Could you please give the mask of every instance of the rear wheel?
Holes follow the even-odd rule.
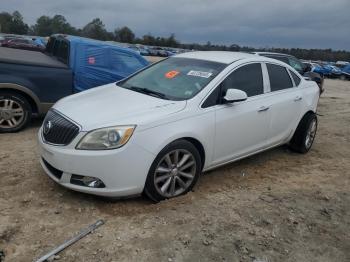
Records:
[[[202,165],[200,155],[198,151],[193,144],[185,140],[179,140],[170,144],[160,152],[154,161],[149,171],[144,190],[145,194],[151,199],[156,202],[166,199],[175,197],[186,193],[191,190],[197,181],[200,174]]]
[[[317,130],[317,117],[315,113],[308,113],[303,117],[298,126],[291,141],[290,142],[290,148],[295,151],[301,153],[307,153],[311,148],[315,138]]]
[[[27,125],[31,118],[31,107],[27,100],[22,96],[18,94],[14,93],[0,93],[0,133],[11,132],[16,132],[22,129]]]

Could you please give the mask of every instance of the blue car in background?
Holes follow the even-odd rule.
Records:
[[[325,76],[332,78],[339,78],[342,74],[342,70],[337,67],[333,65],[327,64],[328,65],[324,65],[323,68],[325,72]]]
[[[63,97],[98,86],[118,81],[123,79],[148,65],[148,61],[140,55],[130,49],[117,46],[106,42],[68,35],[57,34],[50,37],[46,46],[45,53],[0,47],[0,132],[15,132],[24,128],[28,123],[33,115],[37,116],[45,114],[54,103]]]
[[[324,76],[328,75],[329,72],[325,68],[320,65],[316,63],[310,63],[311,67],[311,71],[319,74],[324,77]]]
[[[345,66],[341,69],[342,73],[340,77],[340,79],[345,80],[347,79],[350,80],[350,64],[349,64]]]
[[[304,65],[310,68],[310,71],[313,72],[317,73],[324,77],[335,78],[337,78],[341,77],[342,74],[342,70],[334,65],[328,64],[322,66],[317,63],[311,62],[303,62]]]

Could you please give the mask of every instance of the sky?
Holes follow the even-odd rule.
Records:
[[[30,25],[34,24],[37,18],[42,15],[52,16],[58,14],[64,15],[69,23],[76,27],[82,27],[93,19],[99,17],[104,23],[109,31],[125,25],[129,27],[140,37],[145,34],[150,33],[156,36],[168,36],[172,33],[183,43],[205,43],[209,41],[216,44],[235,44],[255,47],[318,48],[327,48],[350,51],[350,0],[334,0],[330,1],[316,0],[182,0],[46,0],[0,0],[0,12],[4,11],[11,12],[18,10],[24,17],[24,21]]]

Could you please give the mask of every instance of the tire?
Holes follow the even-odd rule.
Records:
[[[340,80],[346,80],[346,79],[345,75],[341,75],[340,78]]]
[[[311,148],[315,138],[317,130],[318,120],[317,122],[317,117],[315,113],[307,113],[301,120],[290,142],[289,147],[294,151],[301,153],[307,153]]]
[[[152,164],[147,177],[145,185],[144,192],[149,198],[155,202],[179,196],[187,193],[194,187],[200,175],[202,167],[201,158],[199,152],[193,144],[185,140],[177,140],[166,146],[157,156]],[[177,159],[175,158],[177,153]]]
[[[31,107],[29,103],[26,98],[21,95],[16,93],[6,92],[0,92],[0,133],[6,133],[17,132],[25,128],[28,123],[30,122],[32,113]]]

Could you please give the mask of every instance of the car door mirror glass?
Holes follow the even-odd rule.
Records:
[[[223,98],[224,103],[231,103],[245,101],[248,97],[246,93],[246,92],[243,91],[238,89],[227,89],[225,96]]]

